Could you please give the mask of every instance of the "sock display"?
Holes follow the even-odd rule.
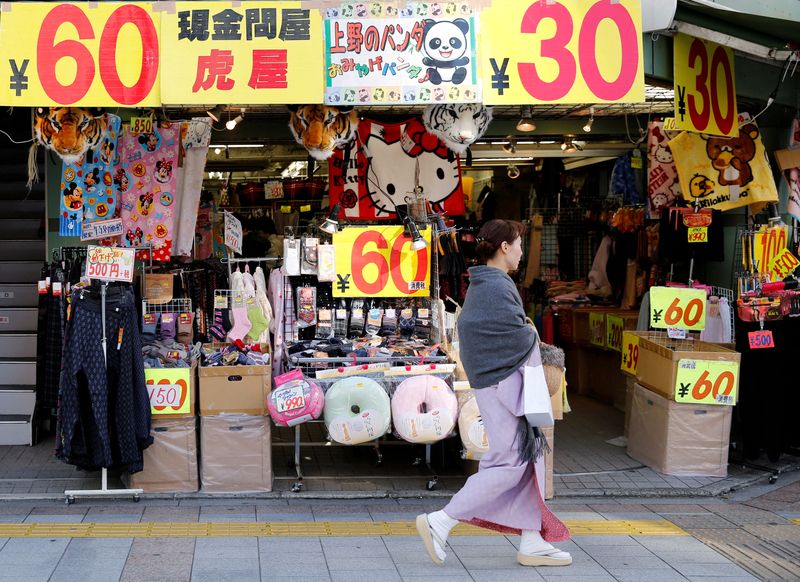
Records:
[[[170,312],[161,314],[161,323],[159,331],[159,339],[162,341],[167,341],[174,340],[176,336],[176,330],[177,322],[175,313]]]
[[[179,343],[187,344],[192,343],[193,337],[193,325],[194,314],[191,312],[180,313],[178,318],[177,333],[177,339]]]
[[[262,334],[268,328],[268,322],[259,306],[255,302],[255,300],[248,300],[247,305],[247,315],[251,325],[250,330],[247,335],[251,342],[258,342]]]
[[[246,337],[252,326],[248,316],[247,307],[245,304],[244,299],[239,298],[234,300],[232,309],[233,321],[233,325],[227,336],[230,341],[242,340]]]
[[[225,308],[217,308],[214,312],[214,322],[210,331],[213,337],[220,341],[224,341],[228,332],[231,328],[230,316],[229,309]]]
[[[154,341],[156,338],[156,332],[159,318],[157,313],[149,313],[143,315],[142,334],[142,341],[146,343]]]

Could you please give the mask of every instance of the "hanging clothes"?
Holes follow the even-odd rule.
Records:
[[[195,239],[195,230],[198,223],[198,214],[206,161],[211,134],[211,120],[206,117],[192,119],[181,124],[181,143],[183,155],[177,171],[176,183],[175,214],[176,218],[172,252],[172,256],[190,256]]]

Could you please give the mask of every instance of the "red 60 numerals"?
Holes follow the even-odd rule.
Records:
[[[412,243],[412,239],[405,235],[397,236],[392,244],[388,260],[379,250],[389,249],[389,243],[383,235],[378,230],[367,230],[358,236],[352,248],[351,258],[353,282],[364,296],[377,295],[382,292],[387,285],[390,277],[397,290],[408,295],[414,294],[413,283],[425,281],[429,263],[429,257],[427,248],[417,251],[416,272],[411,281],[405,280],[402,269],[402,255],[404,247]],[[374,281],[368,281],[363,273],[367,265],[375,265],[378,275]],[[374,245],[378,250],[366,250],[369,245]]]
[[[625,56],[639,54],[639,38],[631,15],[625,7],[610,0],[601,0],[593,5],[586,14],[578,31],[578,59],[567,47],[576,32],[573,16],[565,6],[556,2],[552,4],[538,1],[532,3],[525,13],[521,25],[521,33],[536,33],[539,26],[544,19],[552,19],[555,24],[555,34],[550,38],[541,41],[541,57],[555,60],[558,65],[558,75],[551,81],[544,81],[539,74],[535,63],[518,63],[518,70],[521,82],[532,98],[543,101],[557,101],[569,93],[575,83],[579,69],[588,88],[599,100],[614,101],[623,98],[632,88],[637,77],[638,59]],[[595,50],[599,26],[605,20],[611,21],[618,30],[622,56],[620,70],[615,79],[608,81],[601,76],[598,59],[602,53]]]
[[[133,5],[122,5],[111,14],[101,32],[97,63],[89,50],[81,41],[95,39],[95,31],[89,18],[80,7],[70,4],[62,4],[50,11],[42,22],[37,43],[37,68],[39,79],[44,90],[50,98],[59,103],[69,104],[78,102],[88,93],[98,68],[105,89],[113,100],[121,104],[136,104],[144,100],[153,88],[158,73],[159,51],[157,30],[149,14],[143,8]],[[125,24],[132,24],[138,31],[142,44],[142,62],[138,80],[130,87],[125,85],[119,75],[116,58],[120,31]],[[72,59],[75,63],[76,71],[74,80],[68,84],[61,83],[56,76],[56,65],[63,59]],[[56,37],[64,30],[75,31],[80,40],[66,39],[55,43]]]

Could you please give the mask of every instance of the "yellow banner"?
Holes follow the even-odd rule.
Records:
[[[694,132],[720,136],[734,136],[738,134],[738,119],[733,51],[728,47],[712,42],[678,33],[673,40],[674,64],[675,120],[677,128]]]
[[[162,67],[165,81],[162,91],[163,102],[167,104],[263,104],[322,103],[325,78],[321,11],[302,8],[303,2],[274,2],[177,2],[174,12],[165,12],[162,17]]]
[[[622,348],[621,370],[625,373],[635,377],[638,369],[639,345],[639,336],[632,332],[628,331],[623,331]]]
[[[333,297],[421,297],[430,295],[431,238],[430,229],[421,230],[421,235],[427,246],[417,251],[412,248],[412,238],[405,236],[403,226],[377,226],[373,227],[349,227],[333,235],[333,241],[336,251],[336,280],[333,284]]]
[[[739,363],[728,361],[713,361],[686,359],[681,359],[678,364],[675,388],[675,401],[680,402],[698,404],[734,405],[737,398]]]
[[[529,0],[505,0],[494,2],[480,13],[481,32],[479,44],[484,103],[488,105],[551,103],[644,102],[644,81],[641,3],[637,0],[560,0],[544,2]]]
[[[156,415],[190,414],[192,410],[191,380],[192,368],[182,368],[178,369],[145,369],[146,382],[151,408],[151,414]]]
[[[74,4],[58,3],[4,2],[0,23],[0,71],[0,104],[14,106],[56,106],[63,105],[100,106],[154,106],[160,104],[159,41],[161,22],[160,12],[154,11],[149,3],[87,2]]]

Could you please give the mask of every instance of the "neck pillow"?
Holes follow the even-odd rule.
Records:
[[[336,381],[328,390],[326,394],[324,413],[324,420],[332,439],[341,444],[358,444],[374,440],[382,436],[388,431],[391,417],[390,400],[384,388],[374,380],[360,376],[353,376]]]
[[[421,375],[407,378],[397,388],[392,398],[392,414],[397,434],[406,441],[414,443],[432,443],[447,437],[453,429],[457,418],[457,398],[445,381],[438,377],[430,375]]]
[[[320,386],[304,377],[300,370],[295,370],[286,374],[276,377],[276,389],[270,393],[267,403],[270,415],[277,426],[290,427],[319,418],[322,413],[324,404],[324,394]]]

